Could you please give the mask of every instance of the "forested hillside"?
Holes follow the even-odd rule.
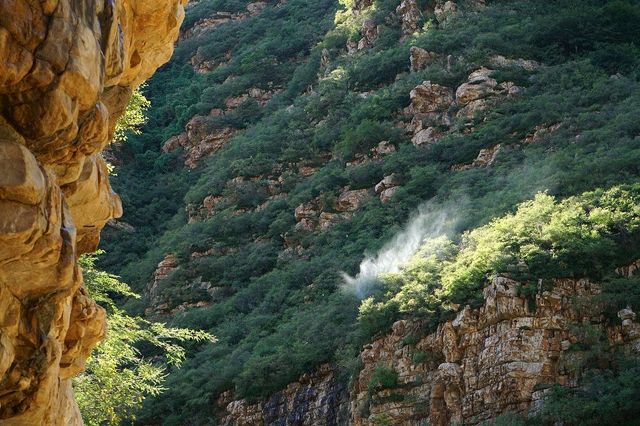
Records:
[[[498,275],[520,282],[518,295],[534,301],[558,279],[590,279],[603,287],[598,297],[603,327],[620,326],[619,309],[640,310],[638,277],[616,275],[614,270],[640,259],[640,72],[640,3],[634,0],[479,1],[381,0],[201,0],[190,4],[174,57],[143,89],[151,104],[143,131],[112,147],[109,158],[115,168],[112,184],[121,196],[126,213],[103,234],[101,267],[122,277],[143,299],[120,301],[130,313],[215,334],[216,343],[192,343],[182,367],[169,372],[166,392],[148,400],[138,420],[143,424],[215,424],[226,415],[218,400],[225,391],[233,391],[233,400],[262,401],[327,362],[336,370],[336,380],[351,389],[362,367],[362,346],[389,333],[398,319],[418,322],[425,336],[469,305],[474,310],[484,304],[483,289]],[[639,391],[621,372],[640,368],[634,358],[622,360],[612,348],[583,344],[580,351],[599,350],[596,361],[580,364],[586,387],[603,379],[609,385],[603,389],[612,405],[598,407],[601,398],[555,388],[547,409],[530,422],[591,424],[610,411],[629,419],[640,414]],[[375,404],[376,392],[396,386],[398,379],[382,370],[368,391]],[[415,363],[435,363],[425,351]],[[577,412],[582,403],[591,412]]]

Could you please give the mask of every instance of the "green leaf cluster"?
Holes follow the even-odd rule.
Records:
[[[133,317],[117,307],[113,297],[139,297],[114,275],[95,269],[96,255],[85,255],[79,260],[83,270],[84,284],[90,296],[107,310],[108,331],[105,340],[99,343],[87,361],[85,371],[72,381],[78,405],[86,425],[118,425],[125,421],[132,421],[146,398],[150,396],[156,396],[165,390],[164,383],[167,374],[164,365],[178,366],[184,361],[186,354],[184,344],[190,341],[195,342],[216,341],[209,333],[190,329],[169,327],[161,323],[151,322],[140,317]],[[142,344],[149,345],[157,350],[155,359],[143,356],[140,350]]]

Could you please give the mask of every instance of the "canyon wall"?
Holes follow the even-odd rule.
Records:
[[[82,423],[71,389],[71,378],[82,370],[84,362],[93,347],[105,335],[105,312],[86,294],[77,262],[78,255],[96,250],[101,230],[107,221],[121,215],[121,202],[109,185],[107,165],[99,153],[111,140],[118,117],[123,113],[132,91],[170,57],[184,14],[184,0],[8,0],[0,3],[0,423],[7,425],[73,425]]]
[[[230,426],[261,425],[294,425],[317,426],[333,424],[349,424],[357,426],[392,425],[420,426],[426,423],[439,426],[453,424],[478,424],[508,412],[527,414],[539,409],[554,383],[572,387],[578,385],[580,360],[583,355],[576,345],[582,341],[576,324],[590,324],[602,330],[612,345],[620,345],[634,352],[640,352],[640,325],[630,308],[617,313],[623,325],[609,327],[593,297],[599,293],[599,286],[587,280],[558,279],[551,290],[540,289],[534,296],[528,298],[519,294],[519,283],[504,277],[496,277],[484,290],[484,305],[476,309],[465,307],[460,309],[456,317],[439,325],[435,331],[429,333],[426,325],[418,321],[401,320],[394,324],[390,333],[365,346],[359,356],[361,369],[348,392],[334,377],[335,373],[327,364],[314,373],[305,376],[265,402],[251,405],[245,402],[220,399],[217,404],[226,411],[223,424]]]

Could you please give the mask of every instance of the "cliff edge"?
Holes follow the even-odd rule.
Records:
[[[110,186],[107,167],[99,152],[111,141],[117,120],[124,110],[132,91],[170,57],[184,14],[185,0],[11,0],[0,3],[0,420],[5,425],[37,424],[48,425],[75,425],[83,423],[73,397],[70,379],[82,370],[84,362],[93,347],[105,334],[105,313],[87,294],[82,285],[82,275],[76,262],[79,255],[96,250],[101,230],[108,220],[121,215],[121,202]]]

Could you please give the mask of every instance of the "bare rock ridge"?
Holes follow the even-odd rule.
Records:
[[[96,250],[102,227],[111,219],[121,215],[121,202],[109,185],[107,167],[99,152],[111,141],[116,121],[126,107],[131,92],[170,57],[184,14],[184,0],[68,0],[24,1],[10,0],[0,3],[0,420],[3,425],[74,425],[83,424],[71,390],[71,378],[81,371],[92,348],[105,335],[105,313],[87,294],[82,285],[82,276],[76,261],[80,254]]]

